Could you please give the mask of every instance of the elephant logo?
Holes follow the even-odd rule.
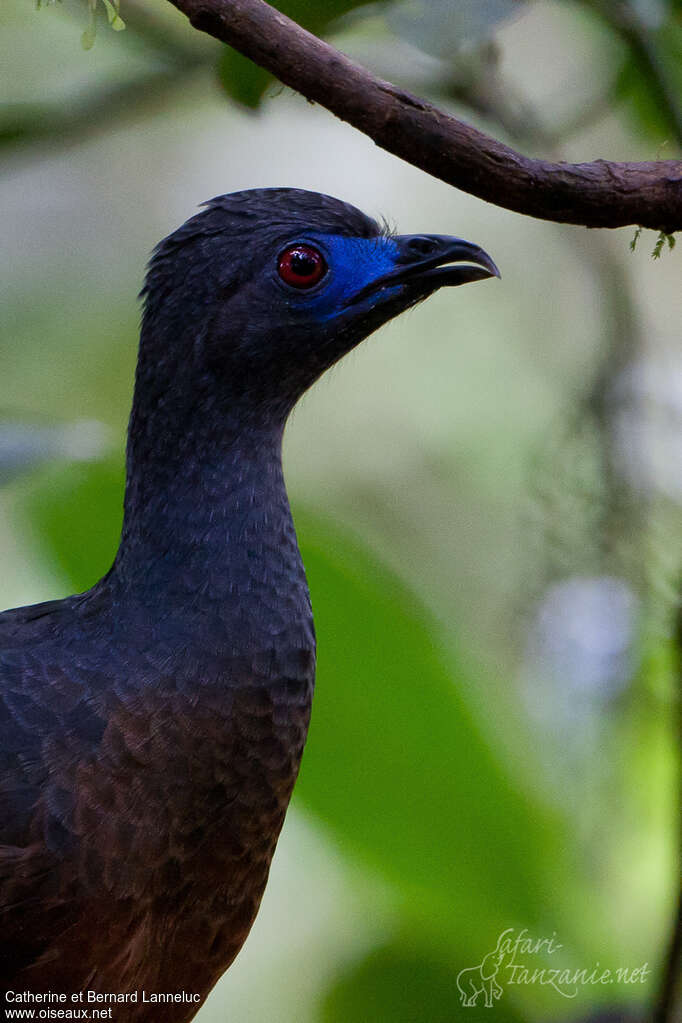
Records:
[[[496,980],[496,976],[504,958],[504,951],[500,951],[501,936],[495,949],[484,957],[480,964],[476,966],[462,969],[457,976],[457,985],[463,1007],[473,1007],[477,1005],[479,995],[483,995],[485,1007],[492,1008],[495,1000],[501,997],[503,990]]]

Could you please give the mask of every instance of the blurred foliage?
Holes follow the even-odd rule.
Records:
[[[637,48],[627,54],[621,67],[616,85],[615,96],[632,119],[635,127],[650,139],[659,143],[671,140],[671,131],[675,131],[667,104],[661,102],[660,90],[652,84],[650,67],[643,62],[641,50]],[[646,33],[645,38],[651,38],[651,46],[662,75],[669,80],[671,95],[677,99],[677,104],[682,106],[682,15],[671,6],[669,16],[652,33]]]
[[[89,49],[94,45],[96,34],[96,21],[98,6],[98,0],[88,0],[89,14],[89,23],[81,38],[81,42],[84,49]],[[106,14],[107,20],[111,28],[115,31],[121,31],[125,28],[125,24],[119,13],[119,4],[120,0],[101,0]]]
[[[674,235],[669,235],[664,232],[660,232],[654,246],[652,253],[652,258],[660,258],[662,252],[667,243],[668,250],[672,250],[674,248],[676,241]]]
[[[387,22],[390,27],[418,48],[438,58],[450,61],[463,49],[475,47],[488,42],[499,26],[509,19],[520,14],[525,6],[524,0],[461,0],[454,4],[449,0],[430,0],[429,4],[415,0],[405,0],[388,5]]]
[[[75,592],[85,591],[110,569],[117,546],[121,528],[123,491],[125,474],[123,460],[105,460],[88,465],[71,465],[61,471],[51,468],[43,472],[41,483],[27,493],[25,512],[39,542],[46,545],[45,553]]]
[[[91,49],[95,42],[97,26],[98,0],[87,0],[88,12],[88,24],[81,37],[81,44],[85,50]],[[121,31],[125,29],[125,23],[120,15],[120,0],[101,0],[109,26],[115,31]],[[46,6],[52,6],[57,0],[37,0],[37,7]]]
[[[457,973],[450,964],[442,962],[427,949],[419,951],[413,940],[404,940],[373,952],[350,970],[330,988],[323,1007],[320,1023],[361,1023],[368,1020],[379,1023],[453,1023],[453,1006],[458,1002],[456,979]],[[479,1005],[466,1009],[466,1019],[472,1023],[519,1023],[524,1017],[508,1004],[498,1003],[486,1008],[481,998]]]
[[[423,928],[447,933],[453,943],[464,920],[476,922],[476,948],[482,950],[508,919],[524,917],[536,925],[543,921],[553,885],[546,883],[547,864],[555,864],[558,876],[568,876],[564,854],[566,836],[559,822],[513,785],[473,719],[461,694],[480,683],[475,670],[462,658],[454,663],[438,641],[437,631],[409,593],[376,562],[321,521],[299,512],[296,517],[320,636],[316,709],[297,793],[333,831],[341,844],[360,856],[410,898]],[[480,905],[478,894],[484,888],[492,898],[486,913]],[[325,766],[332,763],[338,767],[332,775]]]
[[[222,85],[229,96],[240,104],[253,108],[258,106],[268,86],[273,80],[271,75],[229,47],[224,47],[218,66],[219,78]],[[325,35],[331,23],[352,10],[363,6],[367,0],[323,0],[319,3],[314,0],[284,0],[276,4],[276,8],[316,35]]]

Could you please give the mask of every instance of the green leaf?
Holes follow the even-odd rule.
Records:
[[[419,948],[413,940],[404,939],[372,953],[360,963],[352,966],[336,980],[326,995],[321,1012],[321,1023],[409,1023],[451,1023],[459,1018],[474,1023],[519,1023],[522,1018],[511,1004],[506,992],[488,1009],[480,996],[475,1006],[462,1009],[457,984],[458,962],[443,963],[431,950]],[[476,963],[475,957],[467,960],[465,955],[461,962]]]
[[[88,6],[88,26],[81,36],[81,43],[83,50],[90,50],[94,44],[96,36],[97,4],[97,0],[87,0]]]
[[[55,567],[65,576],[73,590],[80,592],[87,589],[106,573],[112,564],[120,536],[124,487],[124,460],[120,457],[91,464],[79,464],[55,467],[42,475],[24,499],[24,513],[32,524],[36,540],[45,550]]]
[[[228,47],[224,47],[217,66],[218,79],[222,87],[232,100],[250,109],[256,109],[259,105],[268,86],[273,80],[269,73],[245,57]]]
[[[105,8],[109,24],[115,31],[120,31],[125,28],[125,24],[119,14],[117,7],[109,0],[102,0]]]
[[[648,75],[633,55],[628,55],[617,79],[615,94],[638,131],[645,131],[651,142],[666,143],[674,137],[671,124],[657,92],[652,86]],[[671,18],[660,31],[652,34],[652,42],[656,47],[658,61],[673,93],[682,103],[682,20]],[[656,159],[662,159],[669,155],[662,149],[656,155]]]
[[[511,920],[522,920],[528,927],[554,909],[552,929],[558,926],[558,904],[569,873],[561,846],[566,839],[561,824],[515,785],[488,744],[467,705],[465,693],[477,683],[477,674],[463,658],[454,659],[444,652],[436,627],[410,594],[367,553],[332,531],[322,520],[299,514],[296,518],[311,591],[319,640],[316,697],[311,728],[296,796],[332,832],[342,848],[380,874],[409,904],[423,926],[440,933],[473,935],[484,949]]]
[[[89,15],[88,25],[81,35],[81,45],[84,50],[89,50],[93,47],[96,37],[97,0],[87,0]],[[125,29],[125,23],[119,13],[119,0],[102,0],[110,27],[117,32]],[[36,0],[36,5],[39,10],[45,1],[47,6],[53,4],[55,0]]]
[[[91,18],[90,22],[87,28],[81,35],[81,45],[84,50],[89,50],[93,47],[96,37],[96,26],[94,18]]]
[[[675,245],[675,238],[673,235],[669,235],[662,231],[659,233],[652,252],[652,256],[655,260],[660,258],[665,245],[667,243],[669,250],[672,251]]]

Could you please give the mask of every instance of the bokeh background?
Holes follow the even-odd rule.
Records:
[[[606,1010],[635,1014],[654,999],[676,901],[678,778],[675,612],[682,568],[682,253],[644,231],[631,252],[635,228],[602,233],[531,220],[473,200],[401,162],[188,25],[164,0],[121,0],[122,32],[79,0],[36,8],[30,0],[3,0],[0,12],[0,309],[0,604],[10,606],[57,597],[92,584],[111,564],[121,517],[123,450],[136,353],[140,290],[148,251],[210,196],[250,186],[293,185],[337,195],[407,232],[455,233],[484,245],[500,265],[503,279],[440,294],[373,337],[319,382],[294,413],[286,437],[285,466],[320,635],[318,683],[309,745],[259,917],[243,952],[200,1011],[200,1023],[385,1023],[575,1020]],[[281,7],[384,76],[426,96],[528,152],[561,159],[652,159],[678,154],[682,140],[682,2],[633,0],[628,3],[501,0],[405,0],[362,6],[349,0],[292,0]],[[512,973],[509,955],[496,976],[504,992],[493,1008],[462,1008],[456,976],[491,952],[503,932],[556,944],[515,957],[530,969],[647,969],[633,978],[555,987]]]

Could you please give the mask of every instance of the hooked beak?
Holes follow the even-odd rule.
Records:
[[[479,246],[456,237],[435,235],[406,235],[393,238],[400,249],[395,269],[372,282],[355,295],[353,301],[356,303],[371,295],[400,286],[405,294],[413,297],[417,300],[424,298],[443,286],[455,286],[492,277],[500,278],[500,272],[491,257]]]

